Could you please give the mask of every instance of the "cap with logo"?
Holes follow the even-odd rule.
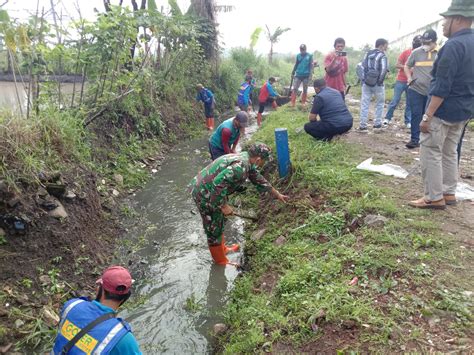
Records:
[[[421,37],[422,37],[422,42],[425,43],[436,42],[437,40],[437,36],[436,32],[432,29],[429,29],[425,31]]]

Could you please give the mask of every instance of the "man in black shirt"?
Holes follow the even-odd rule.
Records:
[[[336,135],[342,134],[350,130],[353,124],[353,118],[346,105],[339,91],[326,86],[325,80],[321,78],[314,81],[314,88],[317,95],[315,96],[311,112],[309,116],[309,121],[304,127],[305,131],[316,139],[320,140],[329,141]],[[320,118],[318,121],[318,114]]]

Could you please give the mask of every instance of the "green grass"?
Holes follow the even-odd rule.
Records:
[[[437,268],[451,264],[462,265],[463,261],[455,250],[452,242],[438,232],[437,225],[426,212],[401,209],[390,196],[395,192],[381,187],[381,177],[355,169],[361,148],[343,142],[329,143],[317,142],[308,135],[296,132],[307,120],[307,114],[290,108],[283,108],[269,116],[252,140],[266,142],[274,148],[274,128],[288,127],[293,174],[286,182],[272,181],[280,190],[290,195],[291,200],[286,206],[276,202],[259,204],[258,196],[248,193],[242,200],[244,208],[260,209],[260,217],[265,217],[265,222],[246,229],[246,249],[250,271],[237,281],[224,315],[230,330],[220,340],[221,351],[228,354],[264,351],[279,342],[288,344],[295,349],[326,335],[325,327],[334,326],[344,332],[343,322],[354,321],[358,336],[348,347],[353,350],[370,349],[375,351],[390,348],[397,350],[408,339],[425,338],[427,330],[409,318],[446,311],[452,316],[443,321],[447,329],[452,327],[463,333],[471,324],[470,302],[462,292],[460,280],[447,280],[437,276]],[[356,217],[362,222],[364,216],[371,213],[383,215],[390,219],[383,228],[374,229],[363,226],[351,232],[348,227]],[[262,238],[255,241],[250,238],[253,227],[267,230]],[[263,283],[275,276],[276,282],[270,291]],[[284,236],[287,242],[280,246],[273,242],[280,236]],[[354,277],[358,277],[358,285],[348,285]],[[396,332],[400,343],[393,340]],[[318,327],[317,332],[312,331],[315,323]],[[324,317],[318,319],[322,311]]]

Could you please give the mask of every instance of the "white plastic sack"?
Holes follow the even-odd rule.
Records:
[[[474,201],[474,187],[471,186],[466,183],[462,182],[458,182],[457,185],[455,195],[457,200],[470,200]]]
[[[372,157],[357,165],[357,169],[371,171],[380,173],[384,175],[393,176],[404,179],[410,174],[406,170],[401,167],[397,165],[387,163],[387,164],[378,165],[372,164]]]

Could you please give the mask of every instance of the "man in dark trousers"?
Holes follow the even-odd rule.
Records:
[[[322,78],[314,81],[314,89],[317,94],[314,99],[312,109],[309,118],[310,122],[306,123],[304,127],[305,131],[316,139],[321,140],[330,141],[336,135],[342,134],[350,130],[353,124],[353,118],[346,105],[339,91],[326,86],[326,81]],[[318,121],[318,115],[320,118]]]
[[[244,133],[248,123],[248,114],[244,111],[239,111],[235,117],[228,119],[219,125],[215,132],[211,136],[209,142],[209,150],[212,161],[223,155],[227,154],[234,153],[240,138],[241,133]]]
[[[120,266],[111,266],[105,270],[101,277],[96,283],[96,298],[93,302],[86,298],[75,298],[66,302],[62,308],[59,329],[54,345],[52,354],[94,354],[127,355],[142,354],[128,324],[123,319],[115,317],[117,310],[131,295],[132,278],[128,270]],[[81,331],[85,332],[81,337]]]
[[[457,204],[455,195],[458,175],[458,164],[457,147],[464,127],[467,121],[474,116],[474,32],[471,27],[474,19],[474,2],[470,0],[453,0],[449,9],[441,14],[445,19],[443,26],[443,35],[449,39],[440,50],[433,65],[432,80],[429,92],[429,102],[420,124],[421,135],[420,140],[420,156],[424,193],[420,199],[409,202],[410,206],[417,208],[444,209],[448,205]]]

